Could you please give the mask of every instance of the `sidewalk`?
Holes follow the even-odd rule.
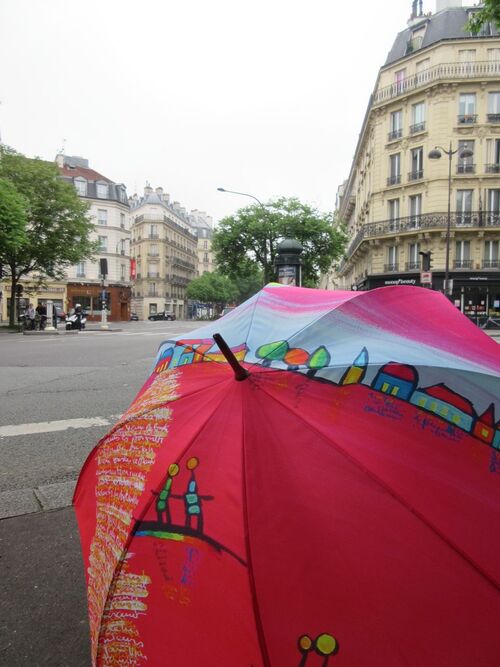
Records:
[[[84,573],[76,522],[72,507],[60,510],[27,515],[0,521],[0,558],[2,577],[2,594],[0,598],[0,663],[9,667],[90,667],[90,655]]]

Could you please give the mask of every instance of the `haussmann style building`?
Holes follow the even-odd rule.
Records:
[[[364,290],[393,284],[420,285],[432,280],[432,289],[443,290],[447,267],[450,298],[461,311],[470,316],[485,315],[500,317],[500,33],[488,23],[476,37],[464,28],[470,16],[479,7],[463,7],[458,0],[437,0],[435,14],[423,14],[421,1],[411,2],[411,17],[405,30],[398,34],[380,71],[364,119],[349,176],[339,191],[338,213],[347,226],[349,239],[345,257],[336,271],[335,281],[337,288]],[[448,195],[450,199],[450,214],[448,218]]]
[[[185,319],[188,314],[186,288],[189,282],[197,277],[198,263],[198,237],[186,211],[178,202],[170,202],[170,197],[160,186],[154,190],[149,185],[144,188],[144,195],[131,197],[132,235],[132,252],[136,265],[136,280],[133,292],[133,309],[140,319],[146,319],[151,315],[164,310],[173,312],[178,319]]]

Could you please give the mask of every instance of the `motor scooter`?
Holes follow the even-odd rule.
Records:
[[[66,321],[66,330],[84,330],[87,320],[87,314],[83,311],[78,313],[76,312],[69,316]]]

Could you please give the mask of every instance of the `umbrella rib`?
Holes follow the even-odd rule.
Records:
[[[432,523],[420,512],[410,504],[384,481],[366,467],[351,454],[346,451],[337,443],[332,440],[328,440],[323,433],[302,415],[294,412],[297,417],[307,425],[324,440],[331,443],[335,450],[346,458],[354,465],[381,487],[398,502],[407,509],[423,523],[451,549],[461,557],[487,581],[491,585],[498,591],[500,591],[500,583],[481,567],[475,560],[443,534],[438,527]],[[269,393],[261,383],[260,387],[265,392],[268,397],[287,409],[290,409],[285,403],[281,401],[275,396]]]
[[[250,590],[257,632],[258,641],[261,652],[261,656],[265,667],[271,667],[264,631],[257,598],[256,586],[253,569],[249,532],[248,506],[247,501],[246,466],[245,432],[244,423],[244,412],[242,412],[242,494],[243,504],[244,532],[246,547],[246,557]]]

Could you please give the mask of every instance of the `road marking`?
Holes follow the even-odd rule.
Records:
[[[120,416],[114,415],[108,418],[104,417],[82,418],[31,423],[1,426],[0,429],[0,438],[51,432],[62,431],[70,429],[89,428],[99,426],[110,426]]]

